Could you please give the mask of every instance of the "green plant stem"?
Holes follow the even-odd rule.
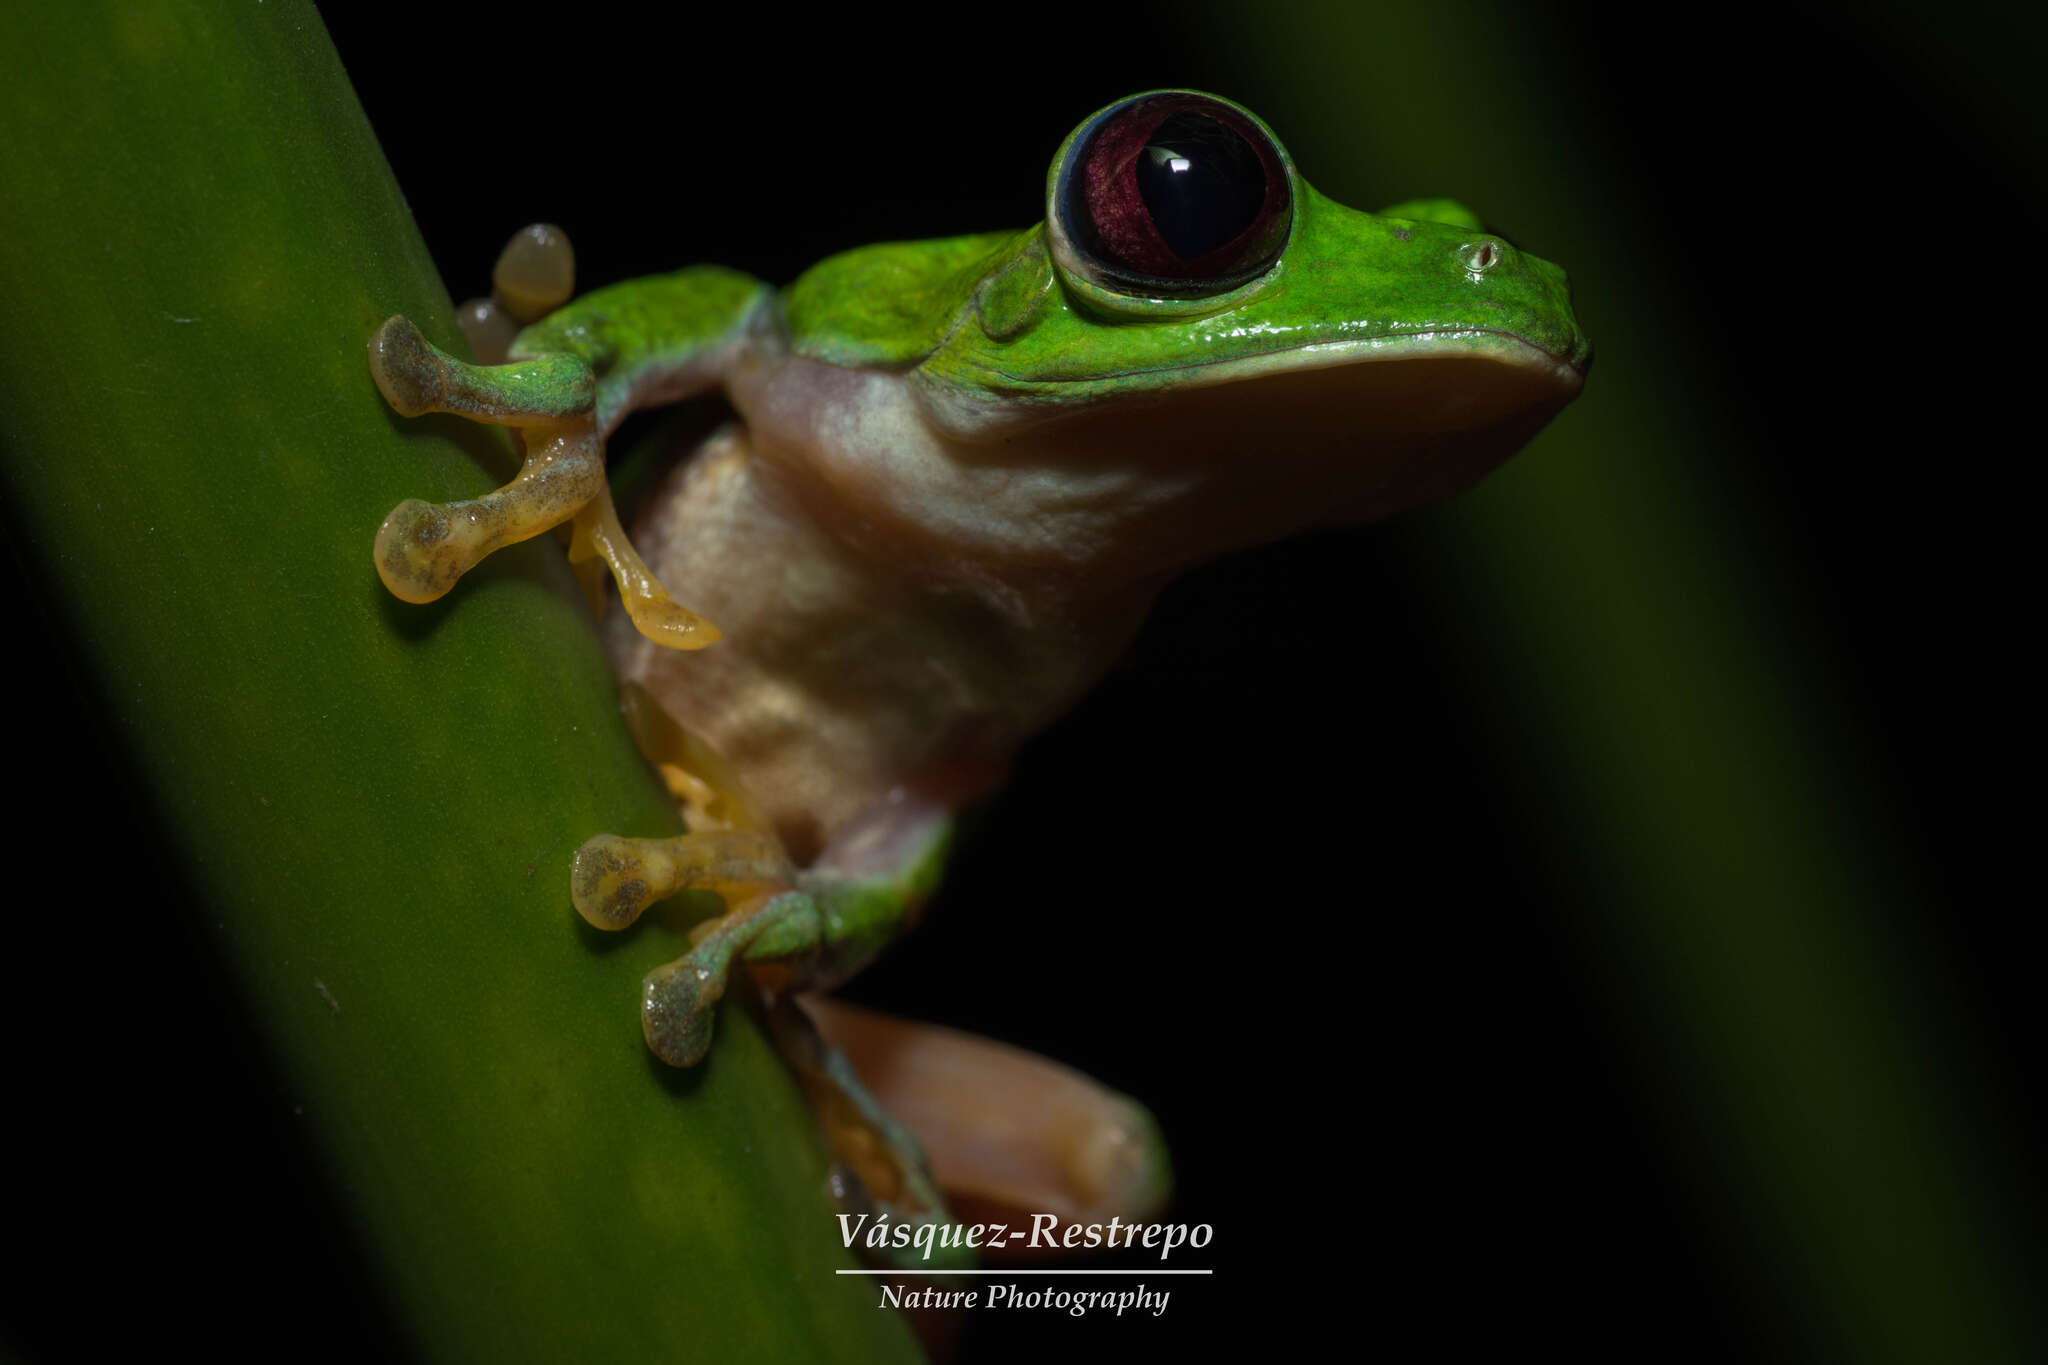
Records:
[[[396,603],[376,582],[369,551],[379,520],[400,498],[472,496],[507,470],[504,445],[452,421],[399,422],[369,379],[363,341],[387,314],[410,314],[442,345],[459,345],[448,301],[316,15],[299,0],[256,6],[34,6],[10,18],[16,62],[0,96],[0,284],[11,313],[0,333],[0,434],[11,513],[116,714],[109,718],[160,807],[223,954],[412,1334],[430,1357],[491,1361],[914,1358],[905,1326],[850,1278],[823,1195],[824,1163],[797,1095],[765,1042],[736,1010],[702,1071],[677,1076],[649,1060],[635,1023],[638,978],[684,948],[673,923],[610,939],[585,931],[567,903],[567,860],[591,832],[661,833],[675,818],[631,747],[591,625],[557,552],[545,539],[499,555],[433,607]]]

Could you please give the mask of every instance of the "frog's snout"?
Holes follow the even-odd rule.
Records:
[[[1555,358],[1571,373],[1574,392],[1590,367],[1593,347],[1577,323],[1571,305],[1571,288],[1564,271],[1550,262],[1526,253],[1498,235],[1476,234],[1459,239],[1449,250],[1449,268],[1459,271],[1472,286],[1483,286],[1478,292],[1482,307],[1500,313],[1499,320],[1487,324],[1525,341]]]

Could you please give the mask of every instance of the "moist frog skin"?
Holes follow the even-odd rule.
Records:
[[[710,1047],[717,1004],[741,962],[777,999],[841,982],[908,926],[937,881],[956,810],[998,786],[1019,746],[1069,708],[1115,661],[1165,582],[1203,559],[1317,526],[1370,521],[1466,488],[1517,450],[1580,392],[1592,350],[1573,317],[1565,273],[1490,233],[1460,204],[1425,199],[1365,214],[1317,194],[1256,115],[1218,96],[1168,89],[1119,100],[1076,127],[1052,160],[1043,223],[1016,231],[860,248],[825,260],[783,290],[713,265],[618,285],[569,301],[567,245],[539,231],[501,261],[497,304],[471,317],[482,357],[519,321],[499,364],[469,364],[437,350],[403,317],[386,322],[369,348],[377,385],[401,415],[443,412],[518,429],[527,460],[504,489],[460,504],[400,503],[376,535],[374,559],[386,587],[408,602],[434,601],[491,550],[565,525],[572,563],[612,575],[626,611],[606,628],[637,736],[685,804],[691,832],[670,839],[594,833],[575,855],[570,898],[593,926],[624,929],[652,903],[688,888],[716,892],[727,906],[683,958],[648,975],[640,1008],[648,1045],[670,1065],[694,1066]],[[926,1219],[944,1211],[909,1135],[859,1086],[843,1056],[783,1010],[774,1029],[820,1108],[850,1181],[883,1208]],[[604,478],[604,439],[631,411],[721,389],[739,416],[666,474],[627,538]]]

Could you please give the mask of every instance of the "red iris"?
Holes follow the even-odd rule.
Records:
[[[1196,94],[1173,93],[1138,97],[1101,115],[1082,135],[1060,178],[1058,200],[1068,234],[1094,265],[1119,282],[1183,293],[1207,293],[1233,287],[1263,272],[1284,246],[1292,214],[1288,175],[1277,148],[1263,130],[1234,108]]]

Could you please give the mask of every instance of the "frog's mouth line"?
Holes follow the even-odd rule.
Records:
[[[1393,333],[1375,337],[1317,341],[1189,364],[1106,371],[1086,379],[1036,379],[996,369],[990,373],[1026,392],[1057,393],[1060,389],[1084,384],[1095,388],[1121,380],[1135,381],[1132,387],[1143,388],[1147,376],[1170,376],[1203,387],[1274,374],[1406,360],[1482,359],[1527,372],[1550,374],[1569,397],[1581,388],[1591,361],[1590,349],[1577,359],[1550,350],[1517,333],[1498,328],[1464,327]],[[1513,344],[1510,348],[1459,345],[1482,338]],[[1302,357],[1302,363],[1274,364],[1280,357]]]

